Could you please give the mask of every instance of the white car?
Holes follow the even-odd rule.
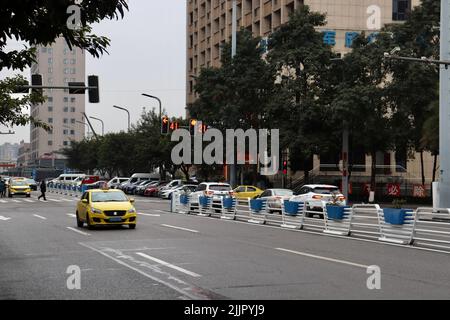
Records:
[[[234,194],[230,185],[226,183],[221,183],[214,182],[210,183],[201,183],[191,195],[191,203],[198,205],[200,196],[208,196],[212,197],[212,202],[220,202],[223,197],[233,197]]]
[[[107,184],[108,188],[114,189],[116,188],[121,184],[128,181],[131,178],[119,177],[114,177],[114,178],[110,180]]]
[[[305,202],[307,206],[308,210],[317,211],[322,212],[324,207],[329,203],[333,202],[333,198],[336,202],[336,204],[344,206],[346,205],[346,199],[337,186],[329,185],[305,185],[299,191],[298,195],[291,197],[290,201],[301,202]]]
[[[288,200],[294,195],[293,191],[289,189],[267,189],[257,198],[260,199],[267,200],[267,204],[266,204],[269,212],[277,212],[281,213],[282,209],[282,205],[283,201]]]
[[[187,185],[183,185],[175,187],[171,189],[162,191],[161,194],[161,198],[164,199],[169,199],[169,201],[172,197],[173,193],[178,192],[183,192],[190,193],[194,191],[195,191],[198,186],[197,185],[193,185],[189,184]]]

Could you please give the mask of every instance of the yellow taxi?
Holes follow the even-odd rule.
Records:
[[[117,225],[127,225],[131,229],[135,229],[137,221],[137,213],[134,205],[134,199],[129,199],[121,190],[113,189],[89,190],[84,193],[77,205],[76,217],[77,221],[77,227],[82,228],[86,222],[88,229],[92,229],[96,226]]]
[[[236,198],[241,199],[246,199],[250,198],[253,199],[262,194],[263,192],[264,191],[254,186],[246,185],[242,185],[244,186],[239,186],[235,189],[233,191]]]
[[[8,197],[11,198],[18,195],[23,195],[27,197],[27,198],[31,197],[31,192],[32,192],[31,188],[29,184],[26,180],[25,178],[12,178],[9,183],[8,186]]]

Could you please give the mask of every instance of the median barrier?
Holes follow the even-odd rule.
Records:
[[[350,232],[351,221],[353,212],[352,208],[348,206],[324,206],[324,216],[325,228],[324,233],[336,235],[342,235],[349,236]]]
[[[413,210],[401,209],[392,209],[389,208],[378,211],[378,216],[380,231],[380,237],[378,240],[391,243],[402,244],[408,245],[412,243],[413,235],[415,224],[415,214]]]
[[[300,202],[284,201],[282,208],[282,223],[281,227],[285,228],[294,229],[302,229],[303,227],[304,215],[304,211],[305,207],[304,202]]]

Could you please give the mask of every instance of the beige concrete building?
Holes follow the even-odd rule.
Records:
[[[48,155],[60,150],[70,145],[72,141],[79,141],[84,138],[85,130],[85,126],[76,122],[83,120],[82,112],[85,111],[85,95],[70,95],[68,90],[62,90],[50,89],[43,92],[48,98],[44,104],[32,106],[31,111],[31,115],[47,123],[53,127],[53,131],[49,132],[39,128],[31,127],[30,133],[31,153],[31,161],[34,162],[44,155]],[[43,77],[43,85],[54,86],[68,86],[68,82],[86,82],[85,73],[85,54],[81,49],[77,48],[69,49],[64,39],[60,38],[51,46],[45,47],[41,46],[37,47],[37,63],[33,64],[31,70],[31,74],[41,74]]]
[[[252,31],[255,36],[266,37],[289,19],[289,14],[302,5],[309,5],[311,10],[326,13],[327,17],[327,25],[318,29],[324,34],[324,42],[332,45],[335,51],[344,55],[351,50],[352,41],[356,34],[363,32],[367,35],[376,34],[385,24],[394,23],[400,23],[405,20],[413,7],[419,4],[421,0],[238,0],[238,28],[246,28]],[[202,68],[210,66],[220,67],[220,46],[231,39],[232,17],[232,0],[187,0],[187,105],[192,104],[197,97],[194,91],[195,78]],[[377,162],[383,175],[391,182],[396,181],[396,177],[408,178],[412,183],[420,183],[421,171],[418,153],[413,158],[393,153],[381,154],[377,155]],[[315,156],[314,160],[312,174],[338,176],[340,170],[332,170],[340,159]],[[358,157],[357,165],[361,168],[353,174],[364,179],[370,174],[371,158],[363,153]],[[425,169],[428,180],[432,177],[433,157],[429,154],[424,154]]]

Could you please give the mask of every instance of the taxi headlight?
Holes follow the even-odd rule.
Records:
[[[128,210],[128,213],[136,213],[136,209],[134,208],[132,208]]]
[[[92,207],[91,212],[94,214],[101,214],[102,212],[103,211],[93,208]]]

